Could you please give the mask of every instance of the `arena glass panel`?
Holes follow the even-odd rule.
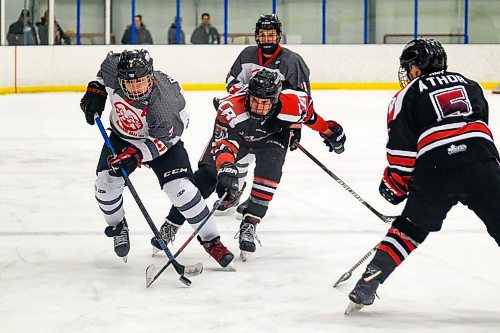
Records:
[[[469,16],[468,20],[469,24],[469,43],[500,43],[500,1],[496,0],[477,0],[471,1],[469,0]]]
[[[373,42],[379,44],[385,43],[388,44],[404,44],[413,38],[414,30],[414,0],[387,0],[385,1],[375,1],[371,2],[371,11],[370,15],[372,22],[370,32]]]
[[[326,44],[359,44],[364,43],[364,0],[327,0],[326,7]]]

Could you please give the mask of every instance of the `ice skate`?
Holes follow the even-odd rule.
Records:
[[[260,246],[261,245],[260,241],[256,235],[256,224],[260,222],[260,218],[247,214],[243,220],[240,225],[240,229],[235,236],[235,238],[239,236],[240,259],[245,262],[248,258],[248,254],[256,251],[255,239],[259,242]]]
[[[380,282],[377,278],[382,272],[379,268],[373,265],[369,265],[366,270],[361,279],[357,282],[355,287],[349,295],[350,302],[346,309],[344,314],[348,315],[354,312],[361,310],[364,306],[373,304],[376,296],[376,291],[380,283]]]
[[[130,244],[128,226],[125,217],[118,225],[114,226],[109,226],[105,228],[105,234],[109,237],[113,237],[114,243],[114,251],[118,256],[122,258],[125,263],[127,262],[127,256],[129,252],[130,248]]]
[[[165,243],[166,244],[171,243],[175,240],[175,236],[180,226],[171,222],[168,218],[165,218],[165,222],[164,223],[161,227],[159,231],[162,238]],[[163,251],[156,237],[151,238],[152,252],[152,256],[156,255],[159,251]]]
[[[207,253],[219,263],[221,267],[226,268],[227,266],[228,270],[232,270],[235,268],[231,265],[230,265],[234,258],[234,255],[220,242],[220,238],[219,236],[209,241],[203,241],[199,235],[197,238],[200,243],[204,248]]]

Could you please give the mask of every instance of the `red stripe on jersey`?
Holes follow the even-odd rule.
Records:
[[[385,245],[380,245],[382,244],[378,245],[377,249],[385,252],[395,261],[398,266],[401,264],[401,260],[400,259],[394,251],[389,247]]]
[[[277,187],[279,183],[275,181],[270,180],[258,177],[254,177],[254,181],[255,181],[262,184],[276,188]]]
[[[409,157],[396,157],[389,154],[387,154],[387,159],[389,163],[389,164],[405,166],[410,167],[414,167],[415,163],[415,158]]]
[[[222,145],[226,146],[235,156],[238,152],[238,148],[235,146],[230,142],[228,140],[222,139],[216,143],[216,149],[220,149],[221,145]]]
[[[314,130],[319,132],[322,133],[326,132],[329,127],[328,128],[328,124],[321,116],[317,115],[317,117],[316,121],[312,124],[307,126]]]
[[[418,150],[435,141],[452,137],[471,132],[481,132],[485,133],[491,137],[492,135],[488,128],[484,125],[479,123],[472,123],[462,127],[462,128],[444,131],[437,132],[430,134],[421,140],[418,144]]]
[[[271,57],[266,60],[264,64],[263,61],[263,57],[262,52],[260,48],[258,50],[258,57],[259,65],[262,66],[266,67],[278,56],[282,49],[281,45],[278,45],[277,49],[276,50]]]
[[[269,201],[271,201],[273,197],[270,195],[265,194],[257,191],[253,189],[251,192],[251,195],[255,197]]]
[[[393,228],[389,229],[388,233],[391,233],[395,235],[404,242],[411,252],[415,249],[415,246],[408,240],[407,236],[402,233],[397,229]]]

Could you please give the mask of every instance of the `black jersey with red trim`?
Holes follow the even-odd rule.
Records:
[[[304,91],[310,95],[310,71],[306,64],[300,55],[286,48],[279,46],[270,58],[264,58],[259,47],[254,45],[246,47],[239,55],[232,66],[226,78],[226,88],[228,92],[232,94],[236,93],[243,88],[243,86],[248,84],[250,80],[256,73],[264,68],[271,70],[276,71],[283,82],[283,87],[292,89]]]
[[[458,166],[491,158],[498,158],[498,152],[494,143],[492,134],[488,126],[488,105],[480,85],[458,73],[442,71],[421,76],[413,80],[393,97],[388,108],[387,124],[389,137],[387,145],[387,156],[390,171],[403,175],[410,175],[416,166],[426,168]]]
[[[264,121],[251,116],[247,110],[246,105],[246,88],[243,91],[220,100],[214,130],[215,147],[212,152],[216,160],[217,169],[224,162],[229,162],[234,163],[241,142],[253,142],[263,140],[276,133],[289,129],[296,124],[305,124],[314,130],[320,132],[325,132],[328,128],[326,121],[315,112],[312,100],[305,92],[292,90],[288,89],[281,92],[278,103],[272,111],[272,115]]]

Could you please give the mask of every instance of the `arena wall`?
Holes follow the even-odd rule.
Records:
[[[42,46],[0,47],[0,93],[62,91],[83,91],[88,81],[94,78],[101,62],[109,51],[119,52],[127,47],[122,45],[97,46]],[[287,45],[285,46],[299,53],[307,63],[311,71],[312,89],[397,89],[398,58],[403,45]],[[227,73],[237,55],[246,46],[238,45],[214,46],[202,45],[176,46],[176,45],[146,46],[154,60],[155,68],[164,71],[183,84],[185,90],[224,90],[224,81]],[[445,45],[448,55],[449,70],[458,71],[482,84],[485,89],[491,89],[500,82],[500,66],[494,65],[500,58],[500,44],[475,44],[473,45]]]

